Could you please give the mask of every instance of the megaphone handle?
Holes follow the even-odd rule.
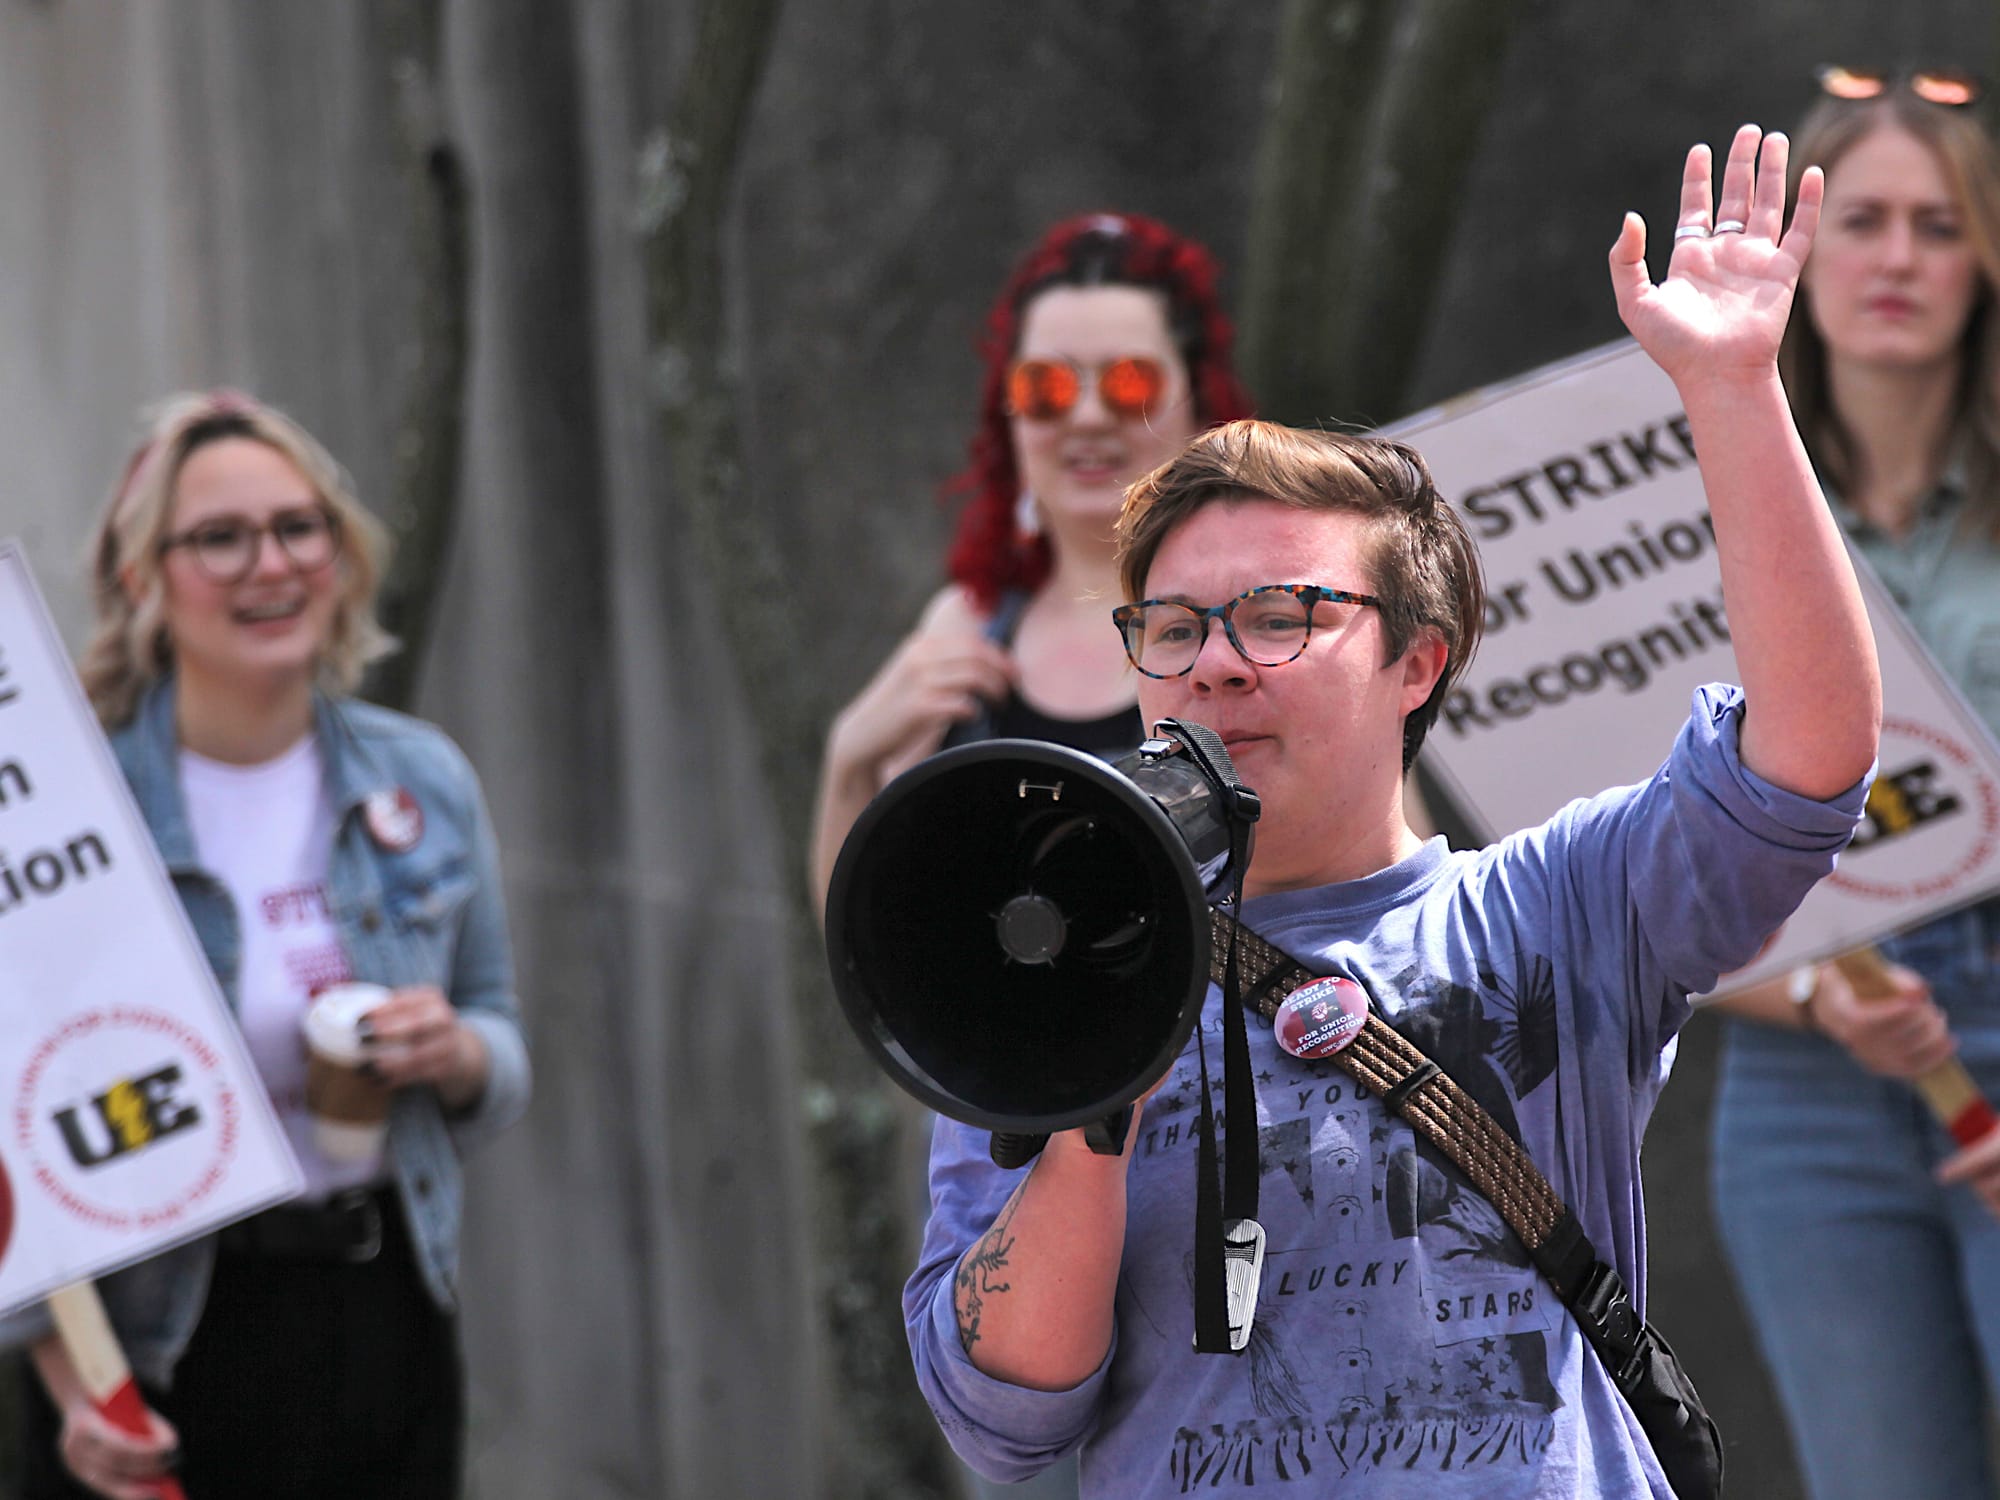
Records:
[[[1094,1154],[1118,1156],[1122,1154],[1133,1116],[1132,1106],[1127,1105],[1113,1114],[1093,1122],[1085,1128],[1085,1140]]]
[[[1048,1139],[1047,1134],[1004,1132],[993,1132],[990,1138],[990,1156],[996,1166],[1004,1170],[1012,1170],[1024,1166],[1041,1152]]]
[[[1046,1133],[993,1132],[990,1138],[989,1152],[995,1165],[1006,1171],[1024,1166],[1040,1153],[1049,1139]],[[1085,1140],[1094,1154],[1117,1156],[1122,1154],[1133,1116],[1132,1106],[1128,1105],[1111,1114],[1085,1126]]]

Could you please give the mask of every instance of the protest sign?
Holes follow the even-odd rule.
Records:
[[[1426,764],[1479,831],[1491,838],[1540,823],[1573,798],[1647,778],[1665,758],[1699,684],[1737,680],[1710,518],[1686,419],[1670,380],[1634,344],[1624,341],[1422,413],[1388,430],[1424,453],[1441,492],[1456,505],[1481,548],[1489,597],[1483,641],[1467,675],[1448,697],[1424,748]],[[1758,960],[1729,982],[1733,987],[1877,938],[2000,888],[2000,747],[1932,661],[1871,571],[1857,563],[1883,669],[1885,706],[1877,780],[1854,843]]]
[[[0,1111],[0,1312],[146,1257],[297,1193],[304,1186],[300,1170],[118,766],[86,703],[18,545],[0,542]]]

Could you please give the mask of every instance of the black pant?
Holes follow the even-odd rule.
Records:
[[[381,1254],[365,1263],[222,1251],[198,1328],[166,1392],[145,1388],[146,1401],[176,1426],[182,1440],[180,1475],[189,1500],[358,1500],[457,1500],[461,1489],[464,1402],[455,1318],[440,1312],[424,1289],[392,1193],[386,1193]],[[91,1495],[68,1474],[58,1452],[60,1418],[31,1373],[25,1381],[21,1500],[82,1500]]]

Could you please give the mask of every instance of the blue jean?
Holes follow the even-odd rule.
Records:
[[[1904,1495],[1932,1500],[1993,1500],[1997,1491],[1986,1447],[1986,1415],[2000,1358],[2000,1223],[1967,1188],[1941,1189],[1931,1173],[1954,1146],[1909,1086],[1869,1075],[1835,1044],[1814,1035],[1732,1020],[1728,1026],[1714,1125],[1713,1182],[1718,1222],[1740,1291],[1788,1417],[1801,1471],[1815,1500],[1867,1500]],[[1988,902],[1882,944],[1892,958],[1925,974],[1960,1040],[1960,1055],[1991,1098],[2000,1098],[2000,903]]]

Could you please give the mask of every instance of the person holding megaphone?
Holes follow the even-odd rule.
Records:
[[[1571,1497],[1714,1493],[1713,1425],[1661,1418],[1656,1397],[1675,1386],[1673,1356],[1643,1324],[1645,1247],[1638,1147],[1693,994],[1749,959],[1845,847],[1862,807],[1881,715],[1873,641],[1849,562],[1795,430],[1774,359],[1818,216],[1820,177],[1807,173],[1785,228],[1785,139],[1743,127],[1716,188],[1707,147],[1689,153],[1667,278],[1654,285],[1644,264],[1645,224],[1629,215],[1610,256],[1620,314],[1684,399],[1713,513],[1742,686],[1707,686],[1659,772],[1477,852],[1419,839],[1404,817],[1403,776],[1477,642],[1484,592],[1474,545],[1413,450],[1395,442],[1237,421],[1201,435],[1129,491],[1118,531],[1126,604],[1115,612],[1147,722],[1204,726],[1262,805],[1238,905],[1244,931],[1215,942],[1209,987],[1187,1045],[1115,1133],[1058,1128],[1026,1166],[998,1167],[986,1130],[947,1119],[932,1148],[932,1214],[904,1307],[919,1383],[954,1448],[984,1474],[1016,1481],[1079,1449],[1084,1496],[1232,1494]],[[1428,1118],[1440,1099],[1498,1143],[1518,1142],[1558,1212],[1528,1239],[1515,1198]],[[1415,1053],[1392,1087],[1365,1083],[1350,1054],[1378,1044]],[[1273,1005],[1264,958],[1316,974]],[[952,974],[931,978],[948,1010]]]

